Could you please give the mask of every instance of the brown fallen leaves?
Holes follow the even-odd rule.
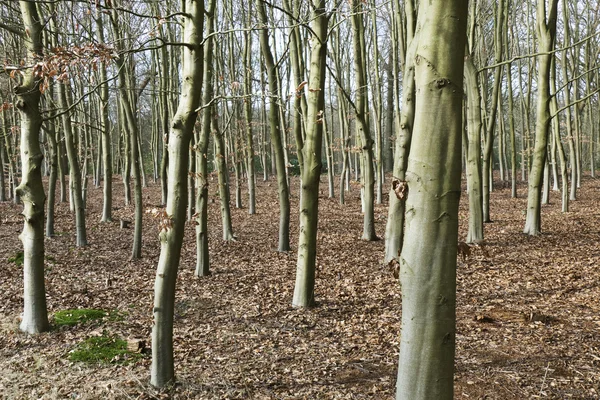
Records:
[[[132,230],[119,229],[119,219],[133,220],[133,207],[123,207],[122,185],[116,185],[114,223],[100,224],[102,189],[89,188],[87,220],[90,246],[74,248],[73,220],[66,204],[57,204],[57,236],[46,240],[46,276],[49,312],[78,307],[118,310],[122,318],[58,329],[32,338],[18,332],[16,322],[21,312],[22,269],[6,260],[21,248],[17,237],[22,227],[19,205],[0,203],[0,369],[0,391],[5,398],[94,398],[297,399],[393,399],[398,354],[402,295],[393,271],[381,266],[384,243],[359,241],[362,224],[358,184],[346,195],[347,205],[341,207],[336,200],[321,197],[316,291],[317,307],[311,310],[296,310],[291,307],[296,259],[294,251],[288,254],[276,253],[278,212],[276,184],[259,182],[257,215],[249,216],[246,209],[232,211],[237,242],[222,242],[218,200],[209,204],[210,250],[213,275],[200,280],[192,276],[195,263],[194,224],[187,226],[177,287],[174,338],[177,385],[160,393],[149,387],[149,359],[130,365],[87,365],[68,362],[66,355],[75,345],[90,336],[104,331],[130,339],[129,345],[146,352],[151,340],[153,283],[159,250],[158,235],[162,222],[145,213],[143,260],[129,262]],[[492,223],[485,227],[486,247],[471,247],[457,271],[458,281],[455,395],[456,399],[598,398],[600,375],[600,323],[599,232],[600,212],[595,205],[599,183],[586,179],[570,214],[561,214],[558,194],[553,196],[551,206],[544,206],[542,220],[544,234],[539,237],[522,236],[525,184],[519,186],[520,199],[510,199],[509,189],[492,193]],[[160,187],[144,189],[147,209],[160,203]],[[380,235],[384,231],[387,207],[376,206],[376,229]],[[461,201],[461,238],[466,235],[467,201]],[[297,210],[297,180],[293,180],[292,210]],[[293,222],[291,244],[297,243],[297,225]]]

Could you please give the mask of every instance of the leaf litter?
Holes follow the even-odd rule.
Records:
[[[89,247],[74,247],[74,222],[67,203],[56,203],[56,236],[46,240],[46,284],[49,315],[61,310],[84,308],[117,311],[121,317],[61,327],[33,337],[18,332],[19,315],[22,311],[22,268],[7,260],[23,248],[17,237],[22,227],[21,206],[0,202],[0,369],[0,392],[5,398],[148,399],[393,399],[398,356],[402,293],[392,270],[383,263],[384,241],[361,242],[360,186],[354,182],[343,206],[326,196],[322,187],[320,198],[316,289],[317,308],[302,311],[291,307],[296,265],[298,182],[295,177],[292,184],[291,253],[276,253],[278,221],[277,187],[274,180],[257,183],[257,215],[247,215],[247,208],[231,209],[236,242],[222,242],[218,199],[209,203],[211,277],[194,278],[195,256],[194,223],[187,226],[178,279],[175,312],[174,342],[177,384],[160,391],[149,386],[149,357],[129,364],[89,364],[69,361],[68,354],[80,343],[102,332],[150,345],[154,274],[160,250],[158,239],[159,221],[145,212],[143,259],[130,262],[132,229],[120,229],[119,219],[132,220],[133,206],[124,206],[122,185],[115,185],[113,223],[100,223],[102,188],[89,188],[87,218]],[[486,241],[482,246],[465,248],[458,259],[455,399],[598,399],[600,391],[600,247],[600,211],[595,204],[600,182],[586,178],[569,213],[560,213],[560,195],[553,191],[550,205],[543,206],[541,237],[523,236],[526,184],[519,184],[519,199],[510,199],[510,189],[500,188],[491,195],[491,215],[494,222],[485,226]],[[144,192],[145,210],[160,207],[160,187],[153,183]],[[383,236],[387,214],[387,204],[375,205],[376,231]],[[464,195],[461,204],[460,241],[466,237],[468,204]]]

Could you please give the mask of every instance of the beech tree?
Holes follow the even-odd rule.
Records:
[[[402,321],[399,366],[396,398],[406,400],[452,399],[455,343],[456,263],[458,232],[458,208],[461,191],[461,157],[463,70],[468,6],[467,0],[435,0],[419,4],[414,60],[416,93],[414,126],[412,132],[412,141],[406,177],[408,188],[406,203],[406,223],[403,249],[400,260],[400,280],[402,287]]]
[[[181,55],[182,73],[183,78],[179,106],[173,118],[169,135],[169,176],[167,202],[164,212],[160,236],[161,250],[157,270],[154,291],[154,324],[152,330],[152,351],[151,384],[157,387],[163,387],[174,380],[173,341],[173,328],[175,293],[175,286],[181,251],[186,215],[187,183],[189,146],[197,116],[202,84],[202,63],[203,55],[202,46],[204,15],[204,0],[185,0],[182,4],[183,32],[183,46]],[[215,0],[211,0],[210,12],[214,12]]]
[[[28,68],[24,73],[21,83],[15,89],[17,97],[16,107],[19,112],[21,120],[21,157],[23,176],[16,191],[23,203],[24,226],[20,237],[23,244],[24,296],[24,310],[20,327],[22,331],[32,334],[43,332],[49,329],[47,312],[44,273],[44,215],[45,195],[43,186],[41,169],[43,157],[40,147],[39,139],[42,122],[39,108],[40,88],[39,70]],[[35,3],[28,1],[19,1],[24,31],[22,35],[27,51],[26,65],[35,65],[39,59],[43,57],[42,20]]]
[[[328,22],[329,18],[325,10],[326,0],[312,0],[310,70],[308,84],[308,91],[306,129],[306,139],[304,143],[303,154],[302,190],[300,205],[300,219],[297,267],[295,288],[292,304],[297,307],[311,307],[314,303],[315,262],[316,264],[319,186],[322,164],[321,156],[325,103],[325,72],[327,49]]]
[[[538,1],[537,6],[537,30],[540,52],[538,72],[537,114],[536,121],[535,146],[533,162],[529,178],[528,189],[527,216],[524,229],[524,233],[531,235],[538,235],[541,231],[541,200],[542,176],[547,155],[547,145],[550,128],[550,75],[552,52],[555,41],[557,17],[557,8],[558,0],[550,0],[547,14],[545,1]]]

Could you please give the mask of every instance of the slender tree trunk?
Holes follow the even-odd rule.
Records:
[[[50,167],[50,174],[48,182],[48,197],[46,223],[46,236],[50,237],[54,236],[54,216],[55,210],[56,188],[58,173],[58,163],[57,150],[56,131],[54,121],[49,121],[47,124],[47,136],[50,146],[49,145]]]
[[[324,126],[325,93],[325,71],[327,51],[327,31],[328,19],[325,8],[326,0],[312,0],[312,28],[310,65],[311,65],[309,80],[308,109],[306,123],[306,140],[304,144],[304,170],[302,174],[302,190],[300,204],[300,221],[297,268],[294,294],[292,304],[296,307],[310,307],[314,305],[315,261],[316,263],[318,210],[319,183],[322,166],[321,160],[322,138]]]
[[[221,208],[223,239],[225,241],[230,241],[235,240],[232,227],[230,205],[230,196],[229,173],[226,161],[225,146],[223,134],[220,129],[215,105],[211,109],[211,126],[216,146],[215,163],[218,174],[219,191]]]
[[[453,382],[455,346],[456,302],[456,263],[458,232],[458,210],[461,187],[462,100],[464,52],[465,46],[468,4],[466,0],[433,0],[428,2],[420,2],[415,64],[416,106],[410,158],[407,171],[408,196],[406,202],[406,230],[400,265],[400,279],[402,287],[402,324],[396,400],[441,400],[453,398]],[[450,21],[448,15],[454,16]]]
[[[69,179],[75,214],[76,236],[76,246],[83,246],[87,245],[85,221],[85,210],[82,195],[81,173],[77,156],[70,117],[70,112],[65,112],[62,117],[63,130],[65,135],[66,150],[69,163]],[[58,83],[58,100],[60,105],[63,110],[67,110],[69,106],[66,93],[67,87],[65,83]]]
[[[568,172],[567,171],[567,160],[563,144],[561,140],[559,115],[556,115],[558,109],[558,102],[556,96],[556,63],[554,58],[552,58],[552,63],[550,73],[550,82],[552,96],[550,104],[550,110],[551,114],[556,116],[552,119],[552,128],[554,136],[554,140],[556,144],[560,161],[560,167],[562,186],[561,196],[562,212],[568,212],[569,210]]]
[[[265,8],[265,4],[263,0],[256,0],[256,4],[260,22],[264,25],[259,32],[260,44],[267,72],[268,77],[270,101],[269,108],[269,123],[271,142],[273,148],[279,191],[280,217],[279,230],[278,251],[285,252],[290,250],[289,239],[290,212],[289,189],[287,180],[282,142],[282,138],[279,107],[279,91],[278,87],[276,66],[272,54],[269,43],[269,35],[266,26],[268,22]]]
[[[399,62],[404,61],[404,69],[402,87],[402,107],[396,107],[396,120],[395,125],[397,133],[396,137],[392,185],[389,192],[389,205],[385,239],[385,262],[389,263],[392,259],[399,259],[404,239],[404,226],[406,193],[402,189],[406,183],[406,172],[411,145],[415,114],[415,65],[417,40],[414,38],[416,25],[416,15],[413,1],[405,1],[406,25],[408,47],[404,59],[401,58],[394,63],[396,74]],[[399,94],[399,85],[396,80],[394,91]],[[394,15],[397,21],[401,18],[399,13]],[[397,102],[399,97],[395,96]]]
[[[352,15],[351,17],[353,36],[355,84],[357,88],[356,105],[356,134],[360,142],[362,157],[361,169],[363,194],[362,196],[364,208],[362,240],[370,241],[379,240],[375,233],[374,218],[374,192],[375,176],[373,162],[373,148],[374,142],[370,134],[367,112],[367,83],[365,67],[366,53],[366,48],[364,40],[363,5],[362,0],[352,0]]]
[[[256,196],[254,151],[252,115],[253,103],[251,97],[244,100],[244,111],[246,126],[246,166],[248,186],[248,212],[251,216],[256,213]],[[244,50],[244,67],[245,65],[244,83],[245,95],[250,95],[252,92],[252,83],[253,75],[251,65],[252,67],[252,35],[249,31],[244,34],[245,39]],[[248,7],[251,7],[252,2],[248,2]]]
[[[467,126],[468,138],[467,161],[466,169],[469,207],[469,225],[466,243],[477,243],[484,241],[483,213],[482,178],[481,161],[481,133],[482,129],[481,108],[481,101],[479,88],[477,71],[473,63],[472,57],[469,55],[465,60],[465,77],[467,92]]]
[[[539,42],[539,51],[545,53],[539,56],[538,77],[537,83],[538,87],[536,130],[534,156],[529,178],[528,189],[527,215],[524,229],[524,233],[530,235],[538,235],[541,231],[541,201],[542,177],[547,155],[547,143],[550,125],[550,113],[549,109],[550,99],[550,71],[552,55],[548,53],[553,50],[556,32],[557,6],[558,0],[550,0],[548,18],[546,14],[546,2],[538,2],[537,9],[537,18]]]
[[[491,222],[490,209],[490,194],[493,183],[493,150],[494,132],[496,120],[501,82],[502,70],[502,66],[497,66],[494,72],[494,84],[492,92],[490,111],[486,128],[485,145],[483,156],[483,168],[482,172],[483,182],[483,214],[484,222]],[[494,38],[495,54],[495,62],[501,62],[503,45],[502,44],[503,36],[502,32],[504,7],[504,0],[499,0],[496,5],[495,30]]]
[[[169,143],[169,180],[167,202],[160,236],[161,248],[154,289],[154,324],[152,330],[152,351],[151,384],[156,387],[163,387],[175,380],[173,353],[173,328],[175,293],[175,288],[186,220],[187,183],[189,146],[197,116],[202,80],[202,44],[204,13],[204,2],[200,0],[186,0],[182,3],[184,24],[182,40],[187,45],[182,48],[182,85],[179,106],[171,124]],[[215,0],[211,0],[210,13],[214,13]]]
[[[102,126],[102,160],[104,181],[103,185],[103,208],[101,222],[108,222],[112,220],[112,156],[109,111],[109,91],[107,77],[107,68],[106,63],[102,62],[100,66],[99,71],[102,84],[100,90],[100,111]],[[97,25],[97,31],[100,42],[104,44],[104,32],[102,18],[103,13],[99,13],[96,19]]]

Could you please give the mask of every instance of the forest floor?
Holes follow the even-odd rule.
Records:
[[[291,304],[296,266],[298,182],[294,180],[292,191],[291,253],[277,253],[278,206],[275,181],[258,182],[257,215],[247,215],[247,209],[232,209],[236,242],[223,242],[215,181],[211,183],[210,228],[211,277],[194,278],[195,255],[194,224],[188,224],[178,279],[174,339],[177,385],[159,392],[149,387],[149,357],[129,364],[87,364],[69,361],[68,355],[79,342],[103,332],[150,342],[154,276],[160,249],[158,241],[159,222],[145,213],[143,260],[130,261],[133,229],[120,229],[119,218],[132,220],[133,206],[123,206],[122,184],[115,178],[114,223],[100,223],[102,188],[89,188],[87,217],[88,247],[75,248],[74,223],[67,203],[57,204],[56,236],[46,240],[46,281],[48,306],[51,317],[56,311],[75,308],[117,309],[121,318],[92,321],[30,337],[19,332],[18,325],[22,307],[22,268],[7,260],[22,248],[18,236],[22,228],[21,206],[0,203],[0,397],[7,399],[152,399],[156,398],[199,399],[393,399],[396,381],[401,311],[401,288],[389,269],[381,264],[385,242],[361,242],[362,219],[357,183],[346,196],[347,204],[341,207],[336,199],[328,199],[325,178],[321,185],[316,309],[293,310]],[[467,260],[458,262],[458,281],[455,392],[456,399],[599,399],[600,390],[600,180],[585,179],[569,213],[562,213],[558,191],[551,194],[551,204],[543,207],[541,237],[529,237],[522,234],[526,207],[526,184],[520,183],[518,199],[510,199],[510,189],[498,187],[491,197],[491,215],[494,222],[485,225],[486,246],[474,249]],[[150,209],[160,204],[160,187],[152,184],[144,192],[145,207]],[[388,206],[376,205],[376,231],[383,236]],[[463,241],[467,231],[467,200],[462,196],[460,235]]]

